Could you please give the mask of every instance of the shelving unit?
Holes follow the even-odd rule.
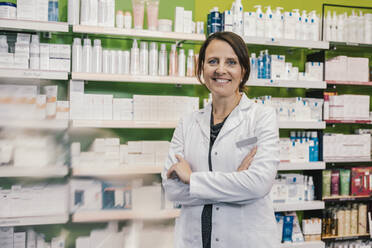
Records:
[[[338,159],[334,159],[330,160],[331,159],[325,159],[325,162],[328,163],[357,163],[368,162],[372,162],[372,159],[370,158],[342,158]]]
[[[156,121],[122,121],[106,120],[108,121],[100,120],[73,120],[72,123],[72,127],[75,128],[143,128],[164,129],[172,129],[176,127],[177,126],[177,122],[170,121],[166,122]]]
[[[324,209],[325,205],[326,204],[322,201],[303,201],[305,202],[287,203],[274,203],[274,210],[277,212],[294,211],[311,210],[315,210]]]
[[[0,68],[0,79],[29,79],[50,80],[67,80],[68,78],[68,72],[56,71],[33,70],[29,69],[20,69],[4,68]]]
[[[0,127],[4,127],[19,128],[27,129],[48,130],[62,130],[67,129],[69,125],[69,121],[67,120],[55,120],[57,119],[51,120],[8,120],[0,119]]]
[[[326,120],[326,123],[329,124],[371,124],[372,122],[369,120]]]
[[[256,79],[254,80],[249,80],[246,85],[249,86],[273,87],[296,88],[315,89],[326,89],[326,82],[324,81],[303,81],[283,80],[262,79]]]
[[[146,30],[127,29],[104,27],[93,26],[81,25],[73,25],[73,32],[76,33],[91,34],[102,35],[123,36],[133,38],[145,38],[153,40],[170,40],[179,41],[184,40],[188,41],[201,42],[205,40],[206,38],[204,34],[193,34],[183,33],[169,32],[165,32]]]
[[[27,31],[48,32],[68,32],[69,28],[68,23],[60,22],[39,21],[27,20],[10,19],[0,18],[0,29],[4,30],[19,31]]]
[[[72,176],[86,177],[109,178],[124,178],[128,176],[134,175],[155,174],[160,174],[163,170],[164,166],[148,166],[128,165],[124,165],[118,168],[111,168],[101,167],[97,168],[91,167],[76,167],[72,168]]]
[[[15,226],[21,226],[40,225],[59,224],[63,224],[68,222],[69,218],[69,216],[66,212],[66,214],[47,216],[41,216],[27,217],[7,218],[0,218],[0,227]]]
[[[255,37],[244,37],[243,39],[247,44],[254,45],[274,46],[285,47],[307,48],[310,49],[329,49],[329,42],[323,41],[298,40],[284,39],[267,38]]]
[[[349,85],[366,86],[372,86],[372,82],[364,82],[348,81],[333,81],[329,80],[325,82],[327,82],[327,84],[332,85]]]
[[[168,84],[194,85],[200,85],[199,81],[194,77],[182,77],[160,76],[136,75],[107,74],[99,73],[92,73],[72,72],[70,77],[74,80],[96,81],[119,82],[124,82],[129,83],[127,82],[138,83],[147,83]]]
[[[150,211],[144,211],[122,210],[112,210],[90,211],[78,212],[72,215],[72,222],[77,223],[102,222],[105,222],[119,220],[119,221],[126,220],[160,220],[173,219],[178,217],[180,213],[180,209],[166,209],[168,210]]]
[[[321,241],[306,241],[308,242],[304,242],[288,243],[284,243],[280,245],[280,248],[325,248],[325,243]]]
[[[367,201],[371,200],[371,197],[369,196],[332,196],[328,197],[323,197],[323,201],[328,202],[337,202],[354,201]]]
[[[304,162],[300,163],[290,162],[281,162],[279,165],[278,171],[284,171],[303,170],[321,170],[325,169],[325,162]]]
[[[344,241],[362,239],[367,239],[371,236],[368,234],[360,234],[362,235],[357,234],[359,235],[347,236],[332,236],[322,237],[322,240],[327,241]]]
[[[279,128],[284,129],[325,129],[326,127],[326,123],[322,121],[323,122],[311,121],[279,121]]]
[[[0,178],[9,177],[20,177],[41,178],[63,177],[67,175],[69,170],[67,166],[50,166],[37,168],[33,167],[24,167],[4,166],[0,166]]]

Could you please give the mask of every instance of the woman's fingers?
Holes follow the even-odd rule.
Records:
[[[172,168],[171,166],[167,172],[167,178],[172,178],[173,176],[172,175],[175,171],[175,166],[178,164],[174,164],[173,166],[172,164]]]
[[[238,171],[240,171],[248,169],[253,160],[255,155],[257,151],[257,147],[258,146],[254,147],[250,153],[245,157],[238,169]]]

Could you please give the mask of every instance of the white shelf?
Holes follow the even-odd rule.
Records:
[[[8,19],[0,18],[0,28],[4,30],[24,31],[26,30],[30,31],[55,32],[68,32],[69,28],[68,23],[60,22],[39,21],[27,20]]]
[[[171,129],[176,127],[177,123],[176,121],[172,122],[172,121],[167,122],[153,121],[122,121],[106,120],[108,121],[102,120],[73,120],[72,123],[72,127],[77,128],[144,128],[165,129]]]
[[[193,34],[183,33],[169,32],[165,32],[146,30],[125,29],[117,28],[105,27],[78,25],[73,25],[73,32],[76,33],[98,34],[107,35],[124,36],[131,37],[150,38],[154,39],[175,40],[200,41],[204,41],[206,38],[204,34]]]
[[[305,242],[289,243],[284,243],[280,245],[280,248],[325,248],[325,243],[321,241],[309,241]]]
[[[297,40],[287,39],[263,38],[259,37],[258,37],[244,37],[244,42],[245,40],[246,44],[261,45],[273,46],[290,47],[304,48],[315,49],[329,49],[329,42],[321,41]]]
[[[326,122],[308,121],[279,121],[279,128],[284,129],[325,129],[326,127]]]
[[[296,88],[302,88],[311,89],[309,88],[316,89],[325,89],[327,85],[325,81],[301,81],[285,80],[281,80],[261,79],[256,79],[252,80],[249,80],[246,85],[249,86],[271,87],[275,87]]]
[[[50,166],[37,168],[33,167],[24,167],[4,166],[0,166],[0,177],[25,177],[40,178],[59,177],[63,177],[67,175],[68,173],[68,167],[66,166]]]
[[[159,76],[137,75],[130,75],[112,74],[96,73],[92,73],[72,72],[70,77],[74,80],[96,81],[119,82],[126,82],[147,83],[170,84],[196,85],[200,85],[199,81],[194,77],[181,77]]]
[[[72,222],[78,223],[99,222],[103,222],[119,220],[131,220],[135,219],[148,220],[161,220],[177,218],[180,214],[180,210],[176,209],[170,209],[168,210],[160,210],[155,212],[153,211],[144,211],[122,210],[111,210],[89,211],[79,212],[72,215]]]
[[[34,129],[59,130],[63,130],[68,128],[69,122],[68,120],[55,120],[57,119],[51,120],[8,120],[0,119],[0,127],[22,128],[27,129]]]
[[[274,210],[277,212],[292,211],[311,210],[324,209],[325,205],[326,204],[322,201],[303,201],[305,202],[291,203],[274,203]]]
[[[68,222],[69,218],[69,216],[66,212],[66,214],[47,216],[43,216],[27,217],[7,218],[0,218],[0,227],[13,226],[19,226],[38,225],[59,224],[63,224]]]
[[[280,162],[278,170],[281,171],[300,170],[321,170],[325,169],[326,165],[326,163],[324,162],[302,162],[298,163],[284,162]]]
[[[326,163],[345,163],[362,162],[372,162],[372,159],[370,158],[360,157],[362,158],[346,158],[330,159],[324,159]]]
[[[0,68],[0,78],[13,79],[32,79],[53,80],[67,80],[68,78],[68,72],[56,71],[48,71],[38,70],[24,69],[2,68]]]
[[[91,177],[108,178],[119,178],[128,176],[132,175],[151,174],[160,174],[163,170],[163,166],[147,166],[125,165],[121,166],[123,167],[115,168],[108,168],[103,166],[98,168],[92,167],[74,167],[72,170],[72,175],[75,176]]]

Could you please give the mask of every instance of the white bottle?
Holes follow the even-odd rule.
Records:
[[[332,28],[331,29],[331,35],[330,40],[332,41],[336,41],[337,39],[337,15],[335,10],[333,13],[333,15],[331,19]]]
[[[32,41],[30,45],[30,69],[39,70],[40,68],[40,49],[39,36],[37,35],[32,35]]]
[[[256,36],[259,37],[264,37],[265,33],[265,26],[264,17],[261,9],[261,5],[257,5],[253,7],[256,8]]]
[[[116,19],[116,27],[119,28],[123,28],[124,26],[124,15],[122,11],[120,9],[118,12],[117,10]]]
[[[115,27],[115,0],[106,0],[106,13],[105,26],[110,27]]]
[[[85,38],[87,39],[84,39],[83,53],[82,58],[82,72],[86,72],[88,73],[92,71],[92,50],[91,41],[89,38]]]
[[[280,7],[277,7],[275,12],[273,16],[273,37],[276,38],[280,39],[283,38],[284,34],[283,35],[284,29],[284,19],[282,14],[281,11],[284,8]]]
[[[148,75],[149,63],[148,42],[141,42],[140,45],[140,74],[143,75]]]
[[[123,54],[123,58],[122,56],[123,62],[122,61],[123,66],[123,74],[129,74],[130,72],[130,52],[128,51],[124,51]]]
[[[0,35],[0,53],[8,53],[8,48],[7,39],[6,35]]]
[[[102,71],[102,53],[101,40],[97,39],[94,40],[93,54],[92,71],[94,73],[101,73]]]
[[[298,9],[293,9],[293,15],[295,22],[295,38],[296,40],[300,40],[301,39],[302,25],[301,17]]]
[[[82,25],[86,25],[97,26],[98,22],[98,1],[96,0],[81,0],[81,17],[80,21]]]
[[[309,176],[309,182],[308,186],[309,194],[309,199],[310,201],[314,201],[315,199],[315,190],[313,181],[313,177],[311,176]]]
[[[108,74],[110,71],[110,65],[109,67],[110,61],[110,55],[109,50],[105,49],[103,49],[102,56],[102,72],[106,74]]]
[[[110,54],[109,59],[110,57],[109,66],[110,70],[109,73],[113,74],[117,74],[118,70],[118,59],[117,55],[118,55],[117,51],[113,50],[110,50]]]
[[[158,47],[156,42],[151,42],[150,44],[149,61],[149,75],[153,76],[157,76],[158,74]]]
[[[77,25],[79,24],[80,12],[80,0],[68,0],[68,24],[73,25]]]
[[[172,44],[171,46],[171,50],[169,56],[169,76],[174,76],[178,75],[178,60],[177,49],[176,44]]]
[[[166,48],[166,44],[162,43],[164,44],[161,44],[161,48],[159,54],[159,64],[158,62],[159,68],[159,76],[167,76],[168,69],[168,65],[167,60],[168,62],[168,57]]]
[[[132,48],[131,49],[131,60],[130,64],[131,68],[131,74],[134,75],[138,75],[139,73],[139,68],[140,64],[139,59],[139,50],[138,46],[137,41],[138,40],[134,39]]]
[[[72,72],[82,72],[82,50],[81,39],[79,38],[74,38],[74,42],[72,48]]]
[[[195,71],[194,54],[194,50],[190,49],[188,51],[187,63],[187,67],[186,76],[191,77],[195,76]]]
[[[235,21],[236,19],[236,23],[234,23],[233,31],[237,34],[241,36],[243,35],[243,7],[241,1],[242,0],[236,0],[235,3],[233,15],[235,16],[234,19]]]
[[[329,12],[328,10],[325,22],[325,30],[324,28],[325,33],[324,36],[326,41],[331,41],[332,29],[332,18],[330,10]]]
[[[307,15],[306,10],[303,10],[303,12],[301,18],[301,22],[302,28],[300,28],[300,39],[303,40],[308,40],[310,35],[309,36],[310,29],[310,25],[308,20],[308,16]]]
[[[344,19],[344,15],[342,14],[343,15],[338,15],[337,20],[337,33],[336,40],[340,42],[344,41],[344,27],[345,27],[344,23],[345,23]]]
[[[185,77],[185,68],[186,66],[185,61],[186,59],[184,49],[180,49],[179,51],[178,60],[178,76],[183,77]]]
[[[257,79],[258,73],[258,68],[256,54],[254,53],[251,54],[250,63],[251,69],[250,76],[249,80],[253,80]]]
[[[364,37],[364,43],[368,44],[372,44],[372,14],[368,13],[365,14],[364,23],[365,30]]]
[[[309,39],[313,41],[318,41],[319,39],[319,19],[317,15],[315,10],[314,10],[310,12],[310,16],[309,17],[310,21],[309,32]]]
[[[264,29],[264,37],[271,38],[273,37],[273,14],[271,8],[271,6],[266,6],[267,10],[264,17],[265,28]]]
[[[123,74],[123,51],[119,50],[117,52],[116,50],[117,61],[118,65],[117,63],[117,74]]]
[[[256,35],[256,13],[254,12],[245,12],[244,15],[244,36],[251,37],[255,37]]]
[[[295,25],[296,21],[293,12],[285,12],[284,15],[284,38],[287,39],[294,39],[296,38],[295,33],[296,35],[296,30]]]
[[[105,19],[107,18],[106,13],[107,15],[107,3],[106,5],[107,0],[98,0],[98,14],[97,12],[98,20],[98,26],[105,26]]]
[[[359,16],[357,16],[357,27],[359,27],[355,29],[357,30],[358,43],[364,43],[364,32],[365,34],[364,18],[365,18],[361,10]]]

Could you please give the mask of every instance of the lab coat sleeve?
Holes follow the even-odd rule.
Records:
[[[217,202],[206,199],[201,199],[197,197],[190,195],[190,186],[184,183],[177,178],[175,179],[168,179],[166,175],[170,167],[178,161],[174,155],[178,154],[184,157],[184,138],[183,130],[184,120],[182,119],[175,130],[171,142],[169,152],[165,166],[165,167],[162,173],[162,182],[165,192],[167,199],[176,203],[180,205],[198,205],[213,204]]]
[[[258,139],[257,146],[257,152],[249,168],[240,172],[198,172],[192,173],[190,180],[190,195],[195,198],[208,199],[214,201],[236,204],[244,204],[252,200],[263,197],[269,193],[274,182],[279,162],[279,137],[275,110],[271,108],[266,108],[256,112],[257,118],[255,133]]]

